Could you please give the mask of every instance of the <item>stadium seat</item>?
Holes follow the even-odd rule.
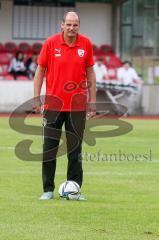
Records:
[[[0,76],[4,76],[8,74],[8,65],[0,65]]]
[[[27,81],[26,80],[28,81],[29,80],[26,76],[20,75],[18,77],[17,75],[17,80]]]
[[[17,45],[13,42],[7,42],[6,44],[5,42],[4,48],[5,46],[5,51],[8,53],[15,54],[17,50]]]
[[[14,80],[14,79],[13,75],[6,73],[8,74],[3,75],[3,79],[6,80]]]
[[[31,50],[31,46],[27,43],[25,42],[21,42],[18,46],[18,50],[22,52],[24,54],[29,54]]]
[[[0,77],[3,76],[4,68],[3,70],[3,65],[0,64]]]
[[[10,60],[9,56],[5,53],[0,53],[0,63],[1,65],[5,64],[9,64]]]
[[[7,74],[8,74],[8,69],[10,61],[10,60],[9,56],[5,53],[0,53],[0,74],[1,78]]]
[[[32,52],[36,54],[39,54],[42,47],[42,43],[34,43],[32,46]]]
[[[112,46],[111,46],[107,44],[104,44],[100,46],[99,49],[99,54],[104,55],[112,55],[113,53],[113,51]]]
[[[3,44],[1,42],[0,45],[0,53],[6,52],[5,51],[5,49]]]
[[[93,46],[93,53],[95,56],[98,55],[99,51],[99,49],[94,43]]]
[[[106,64],[108,68],[118,68],[122,66],[122,63],[119,57],[114,54],[111,56],[109,56],[109,61],[107,57],[106,60],[107,58],[106,63]]]

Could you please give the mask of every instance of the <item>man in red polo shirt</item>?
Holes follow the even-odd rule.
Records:
[[[89,39],[82,35],[78,34],[79,30],[80,22],[78,15],[74,12],[67,12],[64,16],[61,24],[62,32],[48,38],[45,42],[40,53],[38,60],[38,65],[34,79],[34,91],[35,103],[34,108],[37,112],[41,111],[42,104],[40,100],[40,94],[44,76],[46,73],[46,94],[44,108],[44,134],[43,155],[42,170],[43,188],[44,192],[40,199],[45,200],[52,199],[54,195],[53,192],[55,187],[54,180],[56,165],[56,156],[59,144],[63,124],[65,124],[66,137],[67,143],[67,155],[68,159],[67,180],[71,180],[77,182],[81,188],[83,179],[83,174],[81,156],[82,141],[85,124],[87,103],[89,103],[89,117],[93,117],[95,114],[95,108],[93,107],[96,101],[95,75],[93,69],[93,56],[92,45]]]

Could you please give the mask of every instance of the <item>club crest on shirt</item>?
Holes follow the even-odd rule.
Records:
[[[78,49],[78,53],[79,57],[83,57],[85,52],[84,49]]]
[[[55,57],[61,57],[61,49],[54,48],[56,49],[54,49],[55,51]]]

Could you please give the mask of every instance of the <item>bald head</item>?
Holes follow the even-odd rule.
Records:
[[[68,12],[66,12],[63,17],[63,22],[64,22],[68,19],[70,19],[73,20],[71,19],[76,20],[79,22],[80,22],[80,19],[77,13],[72,11]]]

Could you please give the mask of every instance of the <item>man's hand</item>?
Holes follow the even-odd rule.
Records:
[[[46,68],[43,67],[39,65],[38,66],[35,73],[34,80],[34,101],[33,110],[37,113],[41,113],[43,109],[43,105],[40,99],[41,88],[43,83],[44,76],[45,74]]]
[[[87,119],[93,118],[96,114],[96,103],[94,103],[90,102],[89,104],[88,102],[87,115]]]
[[[37,96],[35,99],[34,97],[34,102],[33,109],[35,112],[36,113],[42,113],[43,107],[43,105],[39,97],[37,100]]]

